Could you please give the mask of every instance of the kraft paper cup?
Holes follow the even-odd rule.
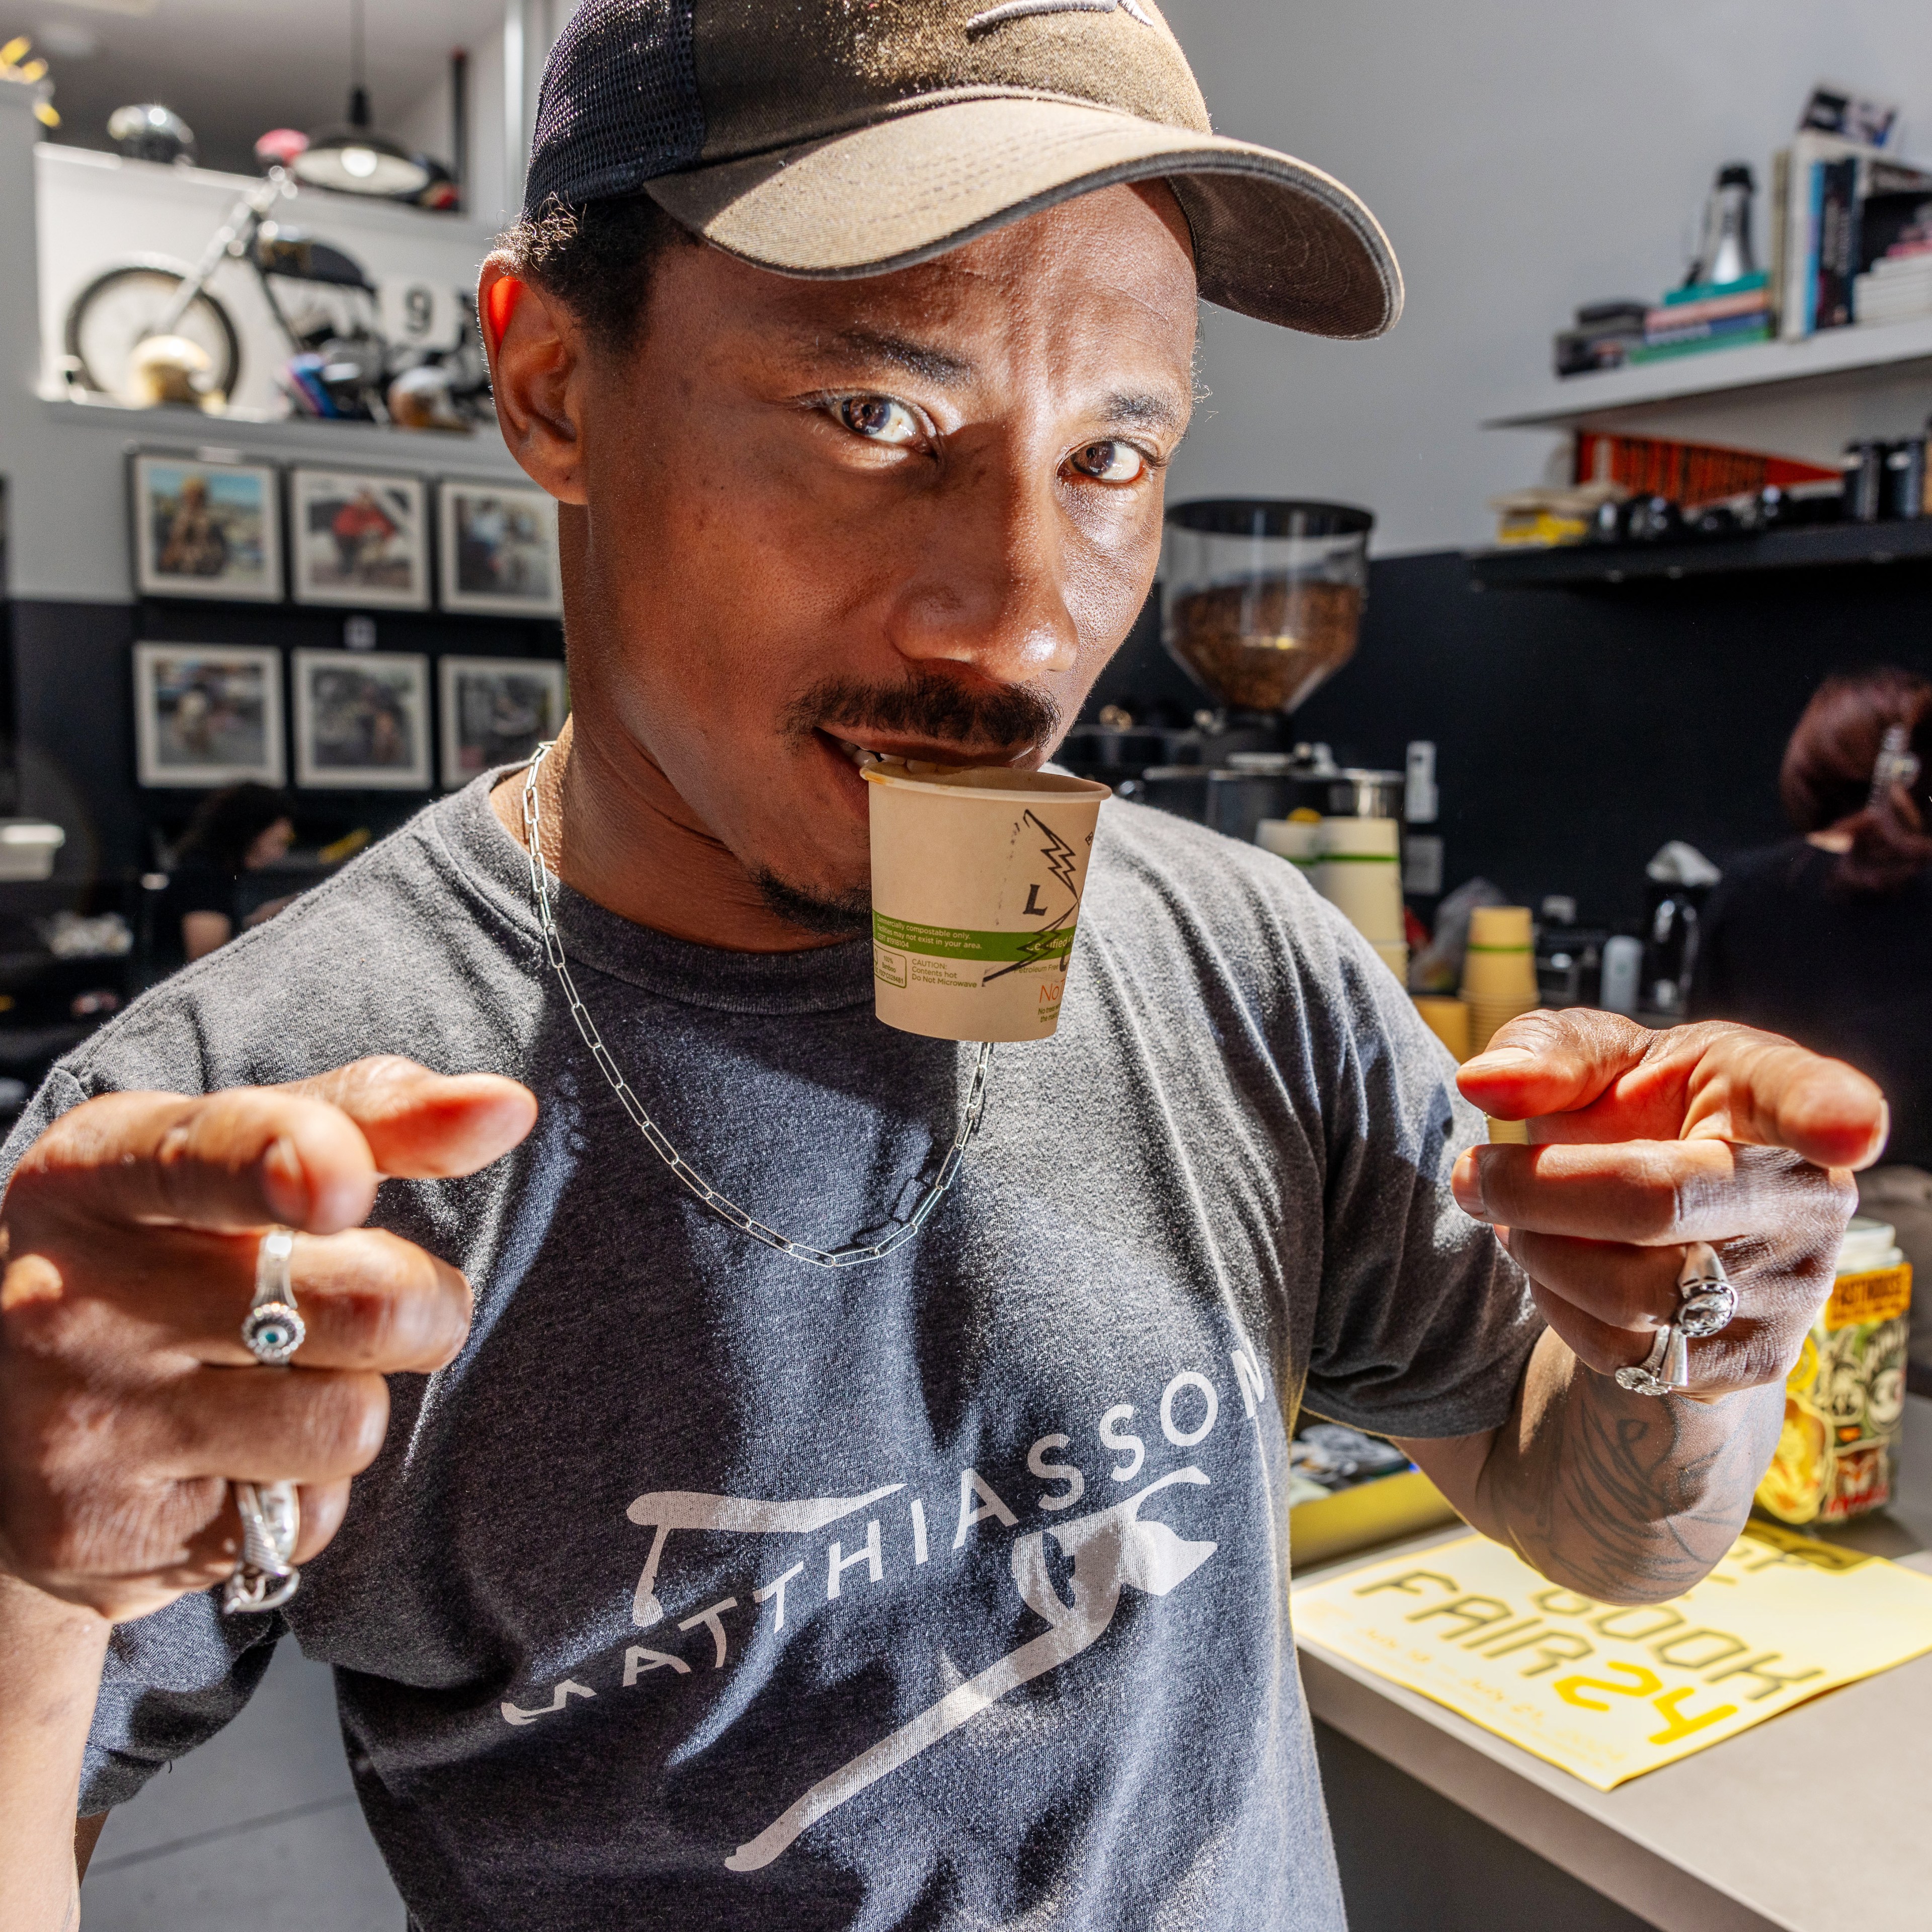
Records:
[[[1532,946],[1533,936],[1530,910],[1526,906],[1480,906],[1472,910],[1468,940],[1473,946],[1528,950]]]
[[[1461,988],[1466,998],[1487,1004],[1522,1001],[1532,1006],[1539,1003],[1529,910],[1522,907],[1481,907],[1473,910]]]
[[[1400,861],[1400,824],[1394,820],[1331,818],[1323,820],[1318,829],[1320,860],[1313,877],[1318,890],[1343,914],[1370,941],[1380,946],[1402,944],[1406,932]]]
[[[1449,996],[1420,994],[1414,996],[1414,1003],[1426,1024],[1459,1062],[1471,1057],[1472,1018],[1469,1007],[1463,1000]]]
[[[1056,1029],[1100,805],[1111,794],[1107,785],[1063,775],[992,768],[956,770],[875,761],[863,768],[870,791],[875,1012],[884,1023],[915,1034],[949,1040],[1012,1042],[1047,1039]]]
[[[1485,1051],[1495,1034],[1510,1021],[1538,1007],[1540,1001],[1534,998],[1511,1000],[1490,1000],[1471,996],[1466,1001],[1469,1009],[1472,1054],[1478,1054]]]
[[[1312,814],[1309,818],[1261,819],[1257,826],[1254,842],[1269,851],[1291,862],[1313,884],[1316,868],[1318,862],[1321,820]]]

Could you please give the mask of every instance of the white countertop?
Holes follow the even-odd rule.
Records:
[[[1718,1744],[1607,1792],[1600,1792],[1429,1700],[1381,1678],[1310,1642],[1299,1653],[1308,1701],[1313,1715],[1665,1932],[1885,1932],[1932,1925],[1932,1654],[1827,1694]],[[1909,1397],[1900,1487],[1905,1499],[1889,1513],[1834,1534],[1832,1538],[1932,1573],[1932,1401]],[[1459,1528],[1355,1556],[1309,1574],[1335,1574],[1465,1533]]]

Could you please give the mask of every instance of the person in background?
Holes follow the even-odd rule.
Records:
[[[190,963],[220,948],[232,938],[238,927],[260,925],[289,903],[286,896],[242,914],[238,906],[238,890],[245,874],[271,867],[286,855],[296,832],[285,796],[268,786],[245,782],[212,794],[198,809],[177,852],[169,893],[170,914],[178,921],[185,958]]]
[[[1848,1061],[1878,1082],[1891,1105],[1891,1135],[1883,1164],[1858,1175],[1862,1212],[1892,1224],[1914,1272],[1916,1295],[1911,1348],[1912,1385],[1932,1391],[1932,682],[1899,668],[1880,668],[1828,679],[1813,695],[1786,747],[1780,779],[1782,800],[1801,837],[1734,860],[1712,895],[1691,1000],[1691,1017],[1734,1020],[1780,1032],[1816,1052]]]

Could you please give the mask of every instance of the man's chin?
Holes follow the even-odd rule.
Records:
[[[872,910],[869,889],[854,886],[849,892],[830,896],[797,886],[768,872],[754,872],[753,880],[767,908],[778,917],[802,930],[818,934],[848,938],[862,936],[871,930]]]

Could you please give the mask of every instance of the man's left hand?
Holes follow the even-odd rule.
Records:
[[[1778,1036],[1736,1025],[1707,1022],[1654,1033],[1612,1014],[1576,1010],[1531,1013],[1509,1023],[1460,1073],[1462,1094],[1492,1117],[1527,1120],[1532,1145],[1472,1148],[1458,1160],[1452,1186],[1465,1210],[1492,1224],[1526,1273],[1544,1318],[1586,1366],[1604,1375],[1642,1360],[1679,1305],[1676,1283],[1688,1243],[1708,1241],[1721,1258],[1738,1293],[1738,1315],[1723,1332],[1690,1346],[1690,1392],[1706,1400],[1784,1380],[1832,1286],[1838,1243],[1857,1199],[1850,1173],[1876,1160],[1887,1136],[1887,1106],[1877,1086],[1848,1065],[1812,1054]]]

